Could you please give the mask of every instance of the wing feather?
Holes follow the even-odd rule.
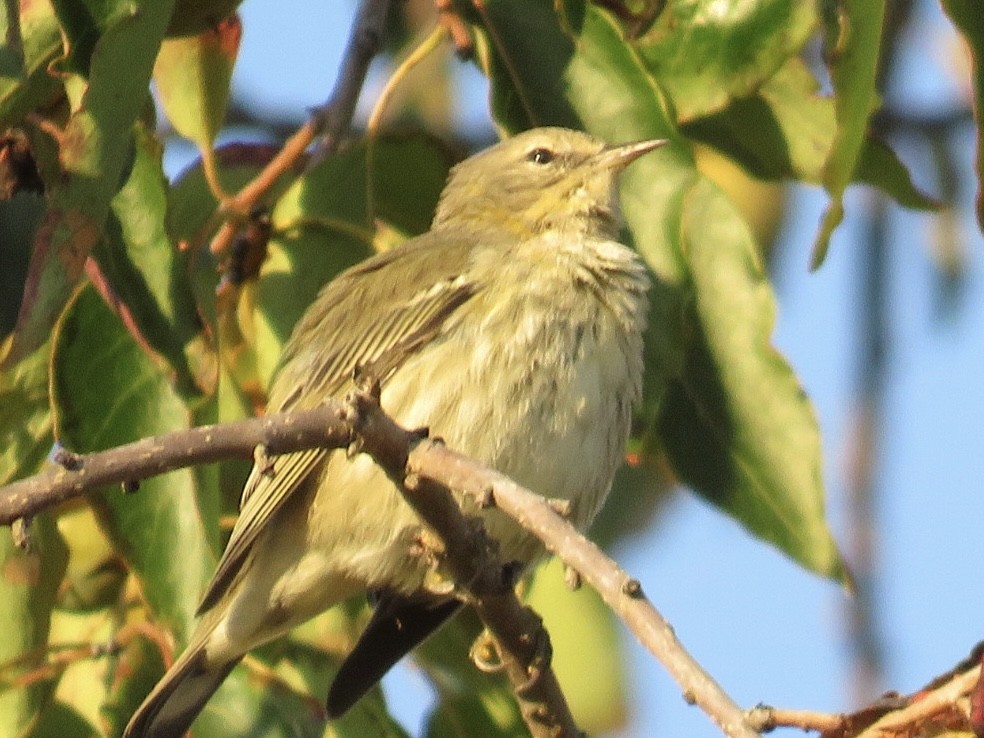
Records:
[[[285,348],[282,362],[270,392],[269,412],[312,408],[330,397],[340,397],[351,387],[356,370],[369,370],[382,384],[403,361],[439,333],[450,316],[477,291],[461,274],[467,261],[467,240],[451,248],[431,232],[352,268],[325,286],[314,305],[304,313]],[[228,544],[199,607],[199,614],[214,606],[235,579],[255,541],[270,520],[306,478],[320,468],[330,452],[321,448],[276,456],[264,468],[254,465],[242,492],[239,515]],[[392,279],[362,279],[367,273],[386,270],[392,272]],[[411,293],[410,284],[427,286]]]

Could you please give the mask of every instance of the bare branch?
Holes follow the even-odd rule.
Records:
[[[408,461],[414,446],[443,448],[437,441],[418,441],[413,433],[409,434],[383,413],[376,401],[363,393],[354,397],[357,408],[354,425],[362,446],[402,489],[406,500],[439,535],[445,546],[446,555],[442,559],[458,587],[469,596],[465,600],[472,606],[495,639],[503,668],[510,680],[526,724],[535,738],[581,736],[550,664],[549,638],[539,617],[518,600],[513,583],[482,530],[469,523],[451,495],[450,488],[458,489],[445,481],[414,472]]]
[[[481,496],[491,488],[496,505],[535,535],[566,564],[570,565],[598,592],[609,607],[618,614],[642,643],[664,666],[681,687],[686,700],[701,707],[729,738],[753,738],[757,735],[745,722],[743,711],[683,648],[676,638],[672,627],[645,597],[638,582],[620,569],[616,563],[556,513],[549,501],[521,487],[503,475],[489,470],[476,462],[433,442],[423,440],[411,452],[408,462],[410,472],[439,482],[453,489]]]
[[[580,573],[583,579],[596,589],[610,608],[619,615],[645,646],[661,661],[683,690],[685,699],[701,707],[729,738],[753,738],[757,735],[745,722],[744,713],[719,686],[682,647],[669,624],[645,597],[638,582],[620,569],[618,565],[556,512],[551,502],[521,487],[508,478],[431,440],[423,439],[412,446],[406,461],[406,474],[484,499],[491,489],[495,504],[541,540],[547,548]],[[386,468],[390,468],[378,450],[370,447],[368,437],[392,437],[402,431],[376,406],[360,407],[360,418],[367,442],[366,449]],[[413,495],[407,495],[412,505]]]
[[[513,683],[533,735],[576,735],[576,729],[549,666],[549,644],[536,616],[517,601],[500,562],[481,534],[461,514],[448,489],[470,494],[478,501],[491,501],[537,537],[594,588],[681,686],[685,699],[701,707],[729,738],[754,738],[757,734],[746,724],[744,713],[680,645],[672,628],[645,597],[638,583],[557,513],[554,505],[505,477],[433,441],[404,430],[383,413],[371,396],[359,393],[345,402],[331,401],[317,409],[183,431],[84,456],[66,455],[66,465],[0,488],[0,522],[7,523],[112,483],[124,483],[185,466],[251,455],[257,445],[270,455],[316,447],[343,448],[356,440],[404,488],[406,499],[439,535],[447,548],[447,568],[500,645],[504,666]]]
[[[9,525],[19,518],[30,517],[43,510],[70,499],[112,484],[127,484],[180,468],[238,457],[250,458],[256,446],[263,446],[270,455],[319,447],[338,448],[347,446],[351,439],[351,428],[346,416],[347,408],[340,403],[331,403],[313,410],[278,414],[230,423],[197,427],[141,440],[105,451],[79,456],[60,449],[54,460],[56,464],[40,474],[0,487],[0,524]]]

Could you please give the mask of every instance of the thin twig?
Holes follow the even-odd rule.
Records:
[[[848,716],[841,714],[824,713],[815,711],[778,708],[764,705],[759,705],[746,712],[746,722],[757,731],[768,732],[780,727],[789,728],[797,728],[801,730],[823,732],[841,729],[849,720]]]
[[[686,700],[701,707],[729,738],[754,738],[757,734],[746,725],[743,712],[704,669],[687,653],[677,639],[671,626],[645,597],[637,580],[633,579],[594,544],[578,532],[554,510],[549,501],[521,487],[508,478],[434,442],[422,441],[411,452],[408,463],[410,472],[435,480],[453,489],[481,496],[491,490],[496,505],[540,539],[551,552],[579,572],[582,578],[598,591],[606,603],[627,625],[641,642],[664,666],[681,687]]]
[[[921,695],[904,708],[890,712],[863,731],[857,734],[856,738],[883,738],[894,735],[914,735],[910,728],[925,722],[939,715],[957,709],[966,717],[966,710],[958,707],[958,700],[967,696],[973,689],[981,675],[981,667],[977,666],[963,673],[959,674],[932,690]]]
[[[376,102],[366,124],[366,132],[370,137],[376,134],[386,109],[395,91],[411,72],[442,44],[449,36],[448,29],[437,23],[432,30],[399,65],[390,76],[385,85],[378,95]]]
[[[262,197],[284,173],[291,169],[318,136],[323,136],[318,158],[322,158],[334,152],[350,127],[355,108],[371,61],[380,51],[390,0],[363,0],[354,22],[337,81],[328,100],[323,104],[313,109],[310,119],[287,141],[278,153],[257,176],[234,196],[221,204],[217,216],[224,219],[208,247],[213,254],[225,253],[231,243],[239,226],[239,221],[252,211]]]

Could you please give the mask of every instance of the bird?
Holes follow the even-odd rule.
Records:
[[[636,252],[621,242],[616,177],[631,162],[666,143],[662,138],[615,145],[581,131],[546,126],[518,133],[452,166],[429,230],[346,270],[329,282],[302,315],[285,345],[268,393],[268,413],[308,409],[353,390],[356,374],[368,372],[378,381],[381,408],[406,428],[427,428],[447,444],[545,497],[569,500],[569,521],[584,531],[602,506],[624,454],[634,410],[642,400],[643,336],[647,324],[649,272]],[[369,456],[312,448],[256,462],[243,488],[237,522],[199,607],[199,619],[186,648],[131,717],[124,738],[161,738],[183,736],[217,688],[246,653],[335,605],[361,594],[372,593],[377,606],[362,636],[339,670],[326,701],[329,718],[345,713],[392,666],[455,613],[461,605],[447,589],[429,586],[427,558],[412,553],[424,526],[393,483]],[[527,567],[545,553],[535,537],[495,508],[478,511],[503,560]]]

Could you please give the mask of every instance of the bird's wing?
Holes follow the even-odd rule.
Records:
[[[466,249],[466,242],[456,245],[437,240],[431,232],[353,267],[328,284],[300,320],[284,350],[280,368],[270,393],[269,413],[313,408],[328,398],[341,396],[352,384],[356,370],[370,371],[382,384],[405,359],[437,335],[451,315],[477,291],[462,275],[467,256],[452,252]],[[261,531],[295,490],[321,465],[330,451],[314,449],[276,456],[264,463],[255,464],[245,485],[240,504],[240,514],[223,555],[199,607],[199,613],[209,610],[227,590]],[[390,271],[384,278],[365,279],[370,272]]]

